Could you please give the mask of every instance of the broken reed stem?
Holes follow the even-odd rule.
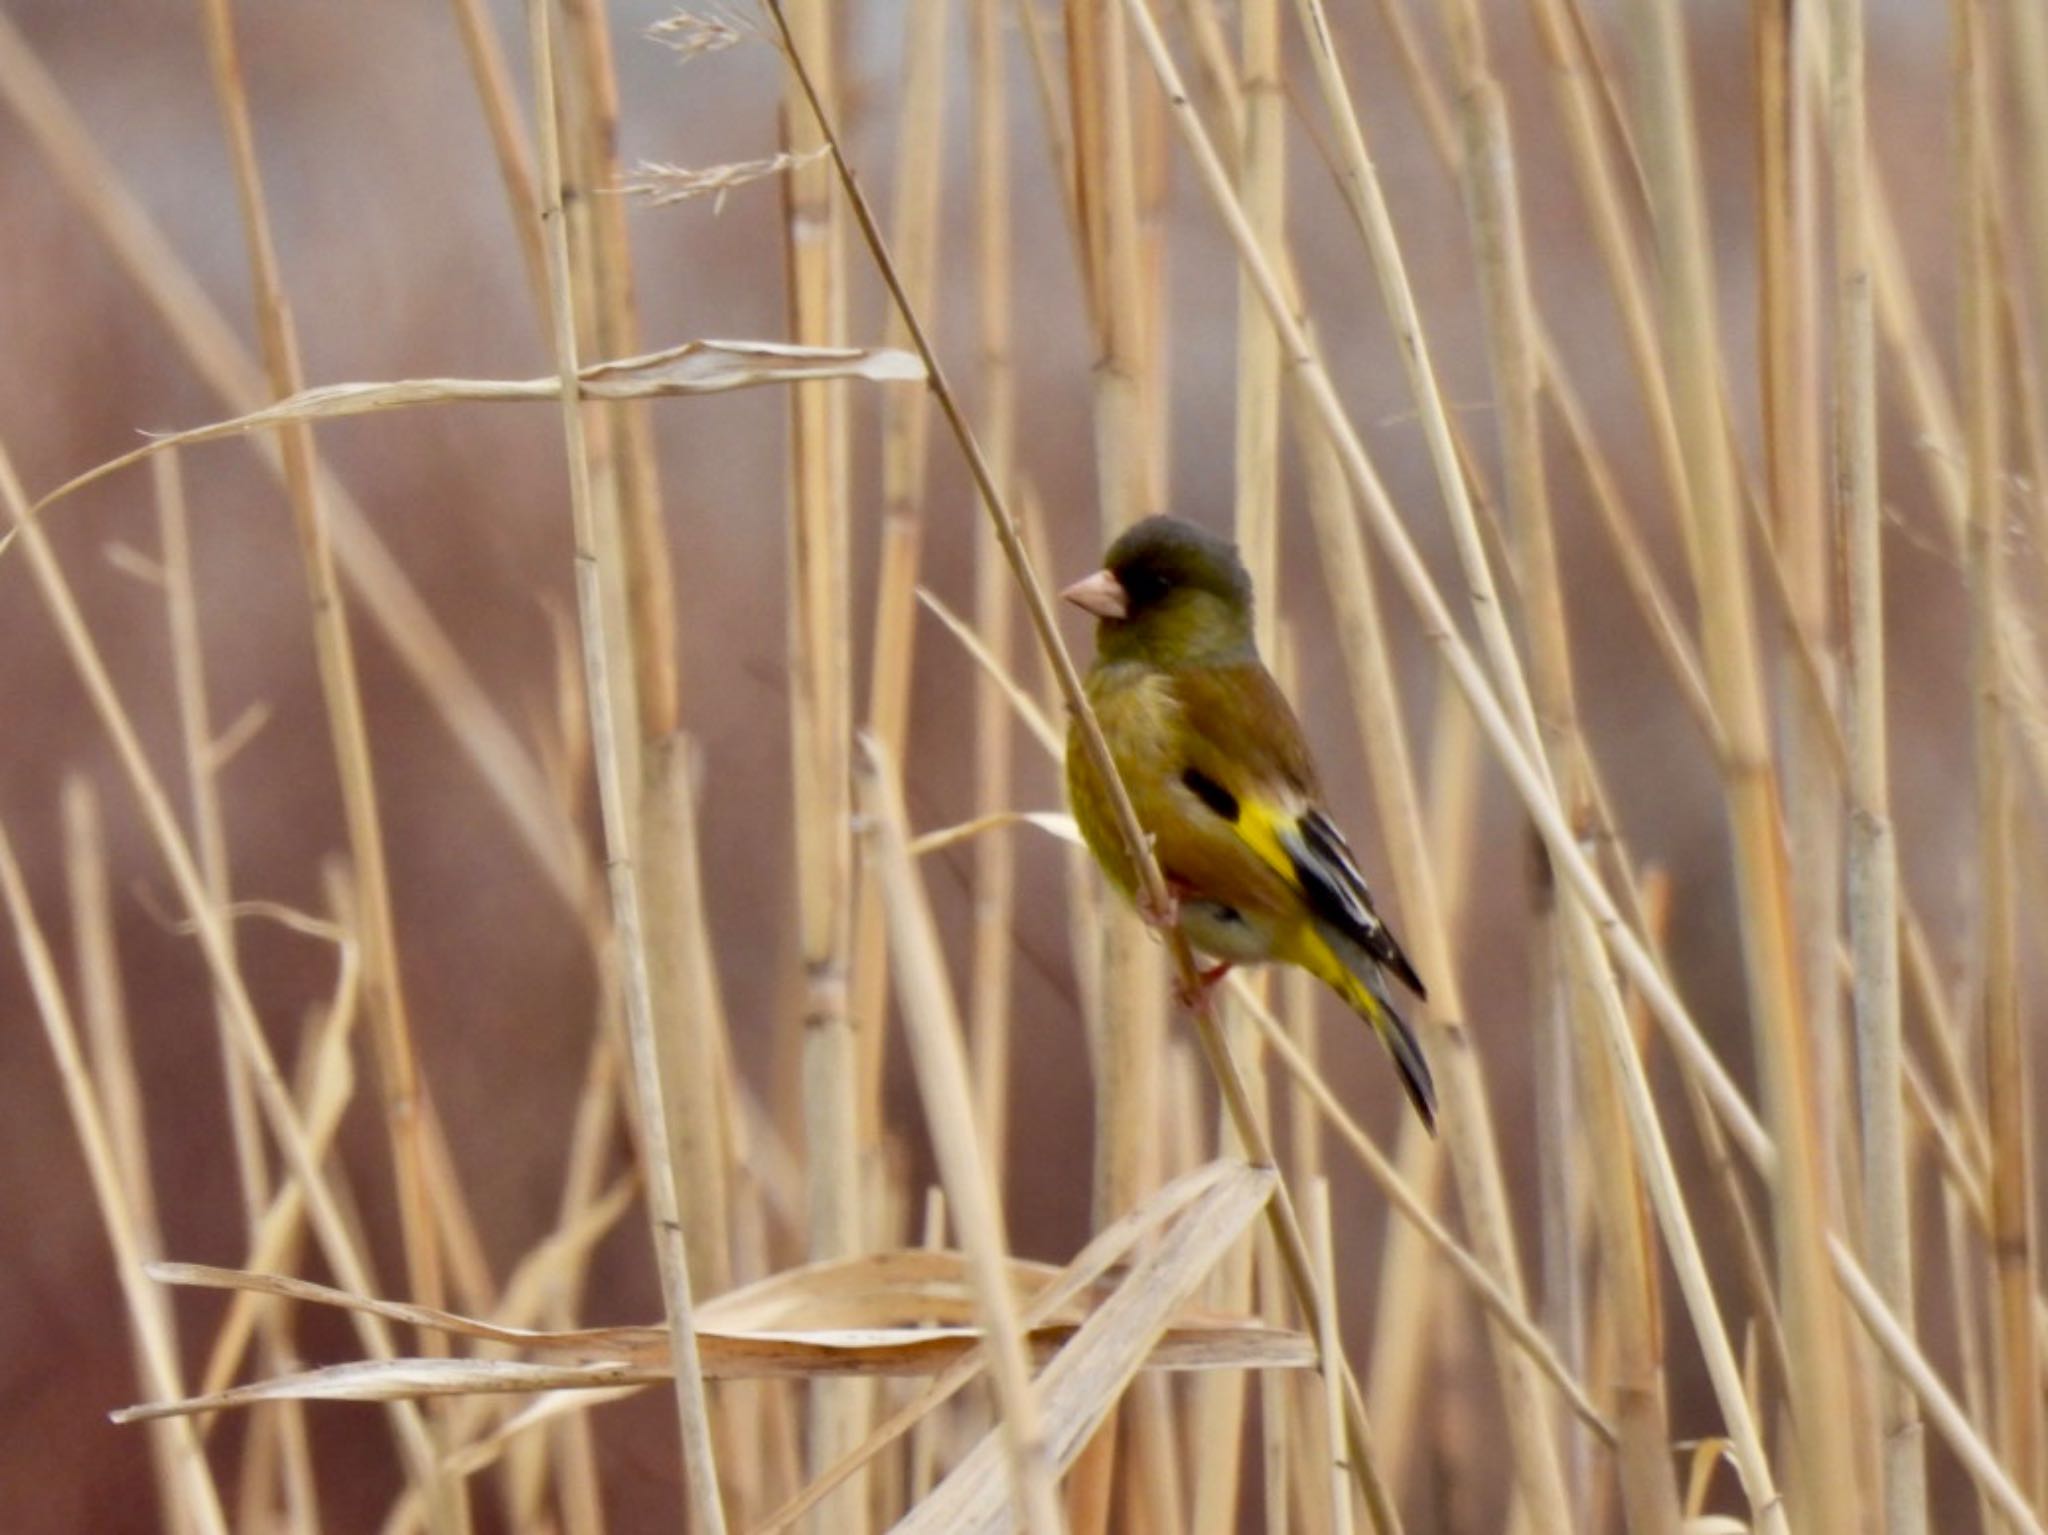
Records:
[[[218,992],[223,996],[237,1049],[248,1063],[259,1103],[306,1205],[328,1262],[342,1287],[367,1294],[376,1288],[305,1124],[283,1079],[224,936],[228,921],[210,897],[162,786],[143,751],[132,720],[114,688],[97,645],[42,528],[29,514],[28,501],[4,447],[0,444],[0,501],[6,505],[32,576],[119,761],[170,874]],[[436,1453],[417,1406],[400,1401],[387,1405],[402,1464],[427,1501],[434,1535],[451,1535],[465,1527],[460,1510],[447,1496]],[[395,1351],[388,1327],[374,1317],[353,1318],[359,1340],[368,1355],[391,1357]]]
[[[174,1330],[165,1296],[145,1278],[146,1246],[137,1211],[124,1191],[120,1150],[107,1126],[53,959],[31,905],[24,877],[4,827],[0,827],[0,896],[12,924],[46,1039],[55,1058],[66,1100],[110,1245],[140,1363],[141,1385],[159,1400],[174,1400],[183,1395]],[[163,1510],[168,1521],[189,1521],[190,1528],[225,1535],[229,1526],[193,1420],[181,1418],[167,1437],[176,1479],[164,1490],[178,1499]]]
[[[2004,620],[2005,377],[1996,267],[1996,209],[2002,198],[1993,167],[1994,103],[1989,9],[1978,0],[1956,0],[1952,6],[1955,109],[1961,160],[1961,288],[1959,350],[1962,366],[1968,497],[1967,576],[1972,618],[1970,667],[1976,768],[1978,923],[1987,1108],[1992,1150],[1990,1180],[1994,1339],[1992,1375],[1999,1449],[2022,1495],[2034,1506],[2042,1498],[2041,1395],[2042,1367],[2035,1332],[2036,1265],[2027,1041],[2020,1009],[2013,855],[2014,807],[2009,765]]]
[[[967,1253],[996,1389],[1000,1426],[1009,1462],[1013,1500],[1032,1535],[1055,1535],[1064,1528],[1006,1264],[1007,1246],[1000,1204],[972,1115],[972,1092],[944,959],[927,898],[911,861],[900,790],[893,765],[879,739],[866,736],[861,764],[865,805],[889,923],[891,947],[911,1054],[947,1198]]]
[[[1867,131],[1863,0],[1830,0],[1828,99],[1834,255],[1834,511],[1844,553],[1850,748],[1847,905],[1858,1071],[1866,1240],[1872,1286],[1910,1335],[1915,1317],[1909,1174],[1903,1118],[1898,869],[1891,822],[1883,598],[1884,594],[1874,327],[1866,236]],[[1917,1402],[1904,1382],[1887,1373],[1881,1384],[1881,1446],[1885,1527],[1891,1535],[1918,1535],[1928,1527],[1925,1452]]]
[[[543,217],[552,304],[553,342],[559,375],[575,546],[575,572],[586,691],[609,875],[616,965],[619,969],[649,1211],[670,1338],[684,1471],[697,1535],[722,1535],[725,1525],[694,1323],[686,1238],[680,1215],[654,1028],[626,779],[639,771],[638,743],[621,736],[612,648],[633,640],[606,616],[616,611],[628,586],[621,547],[601,541],[592,494],[582,404],[578,396],[575,302],[561,201],[565,185],[556,112],[554,30],[551,0],[529,0],[528,12],[541,152]]]

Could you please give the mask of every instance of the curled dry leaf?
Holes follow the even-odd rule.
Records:
[[[705,394],[766,385],[818,380],[855,379],[879,383],[917,383],[926,379],[923,364],[915,354],[897,348],[804,346],[778,342],[704,339],[642,355],[589,365],[579,372],[582,393],[588,398],[622,400]],[[303,390],[267,407],[233,418],[153,438],[141,447],[76,476],[35,503],[34,514],[86,486],[157,453],[289,424],[456,403],[543,402],[560,398],[560,380],[552,376],[525,380],[441,378],[323,385]]]
[[[779,1274],[705,1303],[696,1314],[704,1374],[711,1379],[932,1375],[960,1362],[981,1344],[964,1256],[956,1252],[915,1249],[811,1265]],[[475,1393],[609,1390],[652,1383],[668,1377],[668,1337],[664,1327],[634,1326],[548,1331],[506,1326],[423,1306],[353,1294],[297,1278],[165,1262],[149,1268],[164,1283],[242,1291],[373,1314],[389,1321],[522,1350],[526,1358],[415,1358],[336,1364],[174,1402],[148,1404],[115,1413],[116,1422],[134,1422],[278,1400],[390,1401]],[[1035,1360],[1059,1356],[1076,1336],[1100,1338],[1107,1316],[1115,1368],[1105,1378],[1097,1365],[1088,1378],[1120,1384],[1139,1367],[1184,1370],[1305,1367],[1314,1363],[1314,1348],[1305,1335],[1186,1304],[1217,1241],[1238,1233],[1270,1192],[1271,1172],[1234,1165],[1215,1171],[1161,1211],[1159,1246],[1121,1278],[1111,1271],[1062,1294],[1063,1270],[1012,1259],[1009,1272],[1021,1304],[1045,1294],[1056,1301],[1027,1335]]]

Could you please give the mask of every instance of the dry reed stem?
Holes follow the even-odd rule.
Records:
[[[910,710],[928,459],[929,401],[921,391],[896,391],[884,396],[881,451],[882,515],[866,727],[898,761],[904,757]],[[891,245],[901,254],[906,290],[922,312],[933,312],[939,225],[940,149],[943,142],[946,6],[921,0],[906,30]],[[863,868],[857,896],[851,964],[851,1010],[859,1036],[860,1072],[858,1106],[861,1145],[872,1153],[883,1141],[881,1101],[886,1058],[888,979],[885,918],[874,873]],[[902,322],[891,313],[887,327],[892,344],[901,345]]]
[[[975,0],[971,24],[977,334],[980,352],[982,403],[978,416],[995,480],[1014,496],[1018,432],[1014,351],[1011,188],[1001,0]],[[975,1080],[976,1112],[999,1184],[1006,1164],[1014,943],[1012,931],[1016,881],[1014,845],[1007,839],[990,839],[977,849],[974,873],[974,928],[969,1007],[969,1037]],[[979,814],[991,814],[1011,804],[1013,737],[1010,710],[997,682],[984,675],[977,683],[975,714],[975,804]],[[996,542],[982,533],[974,542],[975,622],[982,641],[999,665],[1007,666],[1012,649],[1015,597]]]
[[[144,1277],[147,1239],[138,1210],[123,1187],[122,1152],[107,1123],[57,971],[30,901],[23,875],[4,827],[0,827],[0,892],[13,927],[46,1039],[55,1058],[65,1097],[114,1258],[145,1388],[175,1394],[182,1392],[174,1331],[168,1305]],[[174,1479],[163,1485],[165,1519],[224,1535],[229,1527],[194,1424],[184,1423],[166,1437]]]
[[[1540,768],[1525,754],[1517,734],[1461,639],[1356,437],[1328,378],[1287,308],[1280,286],[1243,221],[1218,158],[1188,107],[1185,89],[1143,0],[1126,0],[1192,147],[1206,187],[1234,237],[1241,259],[1258,271],[1262,293],[1309,399],[1338,448],[1347,475],[1393,561],[1395,571],[1424,616],[1423,630],[1440,651],[1474,708],[1558,864],[1589,904],[1589,920],[1683,1046],[1722,1080],[1716,1099],[1755,1142],[1762,1135],[1701,1043],[1681,1002],[1635,935],[1628,930],[1559,813]],[[1610,1026],[1606,1047],[1621,1067],[1633,1133],[1650,1165],[1650,1186],[1742,1465],[1745,1486],[1767,1529],[1782,1529],[1783,1514],[1703,1268],[1640,1064],[1628,1042]]]
[[[1815,1529],[1844,1531],[1857,1527],[1855,1449],[1843,1405],[1850,1384],[1843,1332],[1821,1245],[1828,1219],[1811,1050],[1804,1028],[1787,856],[1781,835],[1745,552],[1745,517],[1729,451],[1714,325],[1713,281],[1680,13],[1668,0],[1639,0],[1632,8],[1645,171],[1660,257],[1659,308],[1693,502],[1695,568],[1707,677],[1724,733],[1722,768],[1748,977],[1749,1004],[1778,1159],[1773,1186],[1782,1306],[1793,1360],[1792,1405],[1801,1428],[1795,1447]]]
[[[1957,0],[1952,8],[1955,108],[1961,159],[1961,292],[1959,339],[1964,394],[1969,522],[1967,575],[1972,615],[1971,647],[1978,859],[1977,940],[1981,970],[1986,1100],[1992,1152],[1989,1183],[1995,1349],[1991,1355],[1999,1449],[2014,1481],[2030,1507],[2043,1495],[2041,1360],[2035,1337],[2036,1264],[2027,1043],[2018,998],[2012,791],[2007,753],[2009,724],[2004,639],[2006,590],[2004,493],[2005,389],[1994,252],[1994,205],[2001,196],[1992,167],[1993,103],[1990,12],[1975,0]]]
[[[934,396],[965,458],[983,506],[1026,601],[1026,611],[1091,766],[1110,791],[1113,816],[1151,904],[1162,907],[1166,889],[1071,658],[1059,636],[1049,599],[1037,578],[1017,520],[1012,516],[916,312],[907,304],[883,236],[810,75],[803,52],[795,44],[779,0],[768,0],[787,58],[819,124],[860,229],[893,301],[901,308]],[[1250,1110],[1240,1077],[1208,1008],[1196,1011],[1197,1033],[1236,1130],[1254,1165],[1273,1165],[1264,1130]],[[1382,1534],[1399,1526],[1370,1456],[1370,1434],[1355,1383],[1342,1360],[1319,1363],[1345,1373],[1347,1424],[1354,1454],[1353,1469]],[[1278,1240],[1291,1288],[1306,1315],[1319,1315],[1319,1302],[1299,1223],[1283,1182],[1267,1205],[1268,1222]],[[1197,968],[1185,937],[1176,930],[1168,935],[1168,946],[1180,981],[1192,990]],[[1169,89],[1169,101],[1184,100],[1183,93]]]
[[[376,534],[363,510],[334,476],[315,464],[316,493],[331,518],[334,552],[342,572],[356,587],[366,613],[426,694],[507,814],[542,872],[573,909],[588,873],[584,854],[557,814],[529,754],[482,689],[426,603]],[[0,95],[19,118],[65,193],[92,224],[122,269],[159,316],[199,376],[233,410],[252,412],[271,397],[262,372],[193,275],[131,193],[118,169],[99,151],[55,83],[9,20],[0,16]],[[282,459],[266,440],[256,446],[267,468],[282,475]]]
[[[1833,0],[1829,8],[1829,129],[1834,237],[1834,504],[1846,562],[1846,653],[1851,707],[1847,901],[1858,1061],[1857,1081],[1864,1175],[1866,1247],[1873,1287],[1910,1333],[1914,1325],[1914,1289],[1909,1182],[1903,1120],[1898,871],[1890,808],[1881,504],[1879,495],[1874,326],[1866,236],[1867,129],[1863,0]],[[1917,1404],[1904,1383],[1888,1375],[1881,1386],[1885,1528],[1895,1535],[1917,1535],[1927,1527],[1925,1451]]]
[[[144,1265],[162,1256],[162,1235],[148,1153],[148,1128],[135,1062],[115,940],[104,831],[95,794],[85,779],[67,774],[61,789],[60,816],[77,993],[83,1018],[89,1079],[85,1084],[98,1104],[97,1115],[119,1185],[120,1208],[102,1207],[102,1220],[125,1222],[135,1260]],[[182,1459],[196,1444],[186,1435],[166,1434],[159,1427],[149,1434],[159,1504],[166,1524],[180,1533],[190,1527],[193,1515],[185,1507],[192,1491]],[[140,1318],[131,1318],[130,1329],[138,1380],[150,1380],[154,1364]],[[163,1296],[149,1296],[158,1313],[151,1324],[175,1345],[175,1328]],[[87,1133],[74,1105],[73,1119],[83,1144]],[[75,1037],[71,1038],[69,1055],[79,1055]]]
[[[286,492],[303,563],[318,668],[360,907],[364,993],[377,1064],[410,1292],[425,1304],[439,1305],[444,1297],[444,1283],[421,1133],[424,1112],[412,1034],[399,968],[396,928],[374,769],[346,603],[340,590],[326,518],[317,498],[311,430],[301,423],[285,429],[279,438]],[[236,40],[231,0],[203,0],[202,15],[215,92],[229,145],[270,393],[286,399],[304,387],[303,374],[256,155],[250,108]]]
[[[720,1535],[725,1527],[706,1400],[696,1346],[685,1231],[682,1226],[657,1052],[627,782],[640,771],[638,743],[622,736],[614,710],[618,673],[611,650],[634,639],[606,615],[616,613],[627,589],[626,551],[616,543],[602,542],[592,498],[584,417],[577,387],[577,336],[567,233],[560,216],[565,186],[556,112],[554,26],[550,0],[530,0],[528,11],[541,151],[543,219],[576,551],[575,572],[591,737],[603,821],[615,946],[653,1236],[672,1348],[683,1467],[698,1535]]]
[[[879,740],[866,735],[862,762],[864,812],[873,826],[870,846],[883,886],[894,963],[912,1059],[948,1200],[968,1253],[981,1323],[990,1341],[989,1364],[997,1395],[1001,1435],[1009,1470],[1011,1496],[1031,1535],[1051,1535],[1066,1528],[1055,1496],[1051,1462],[1012,1297],[1003,1268],[1007,1249],[999,1193],[991,1182],[980,1136],[973,1122],[971,1085],[943,956],[925,892],[908,853],[908,835],[894,766]]]
[[[282,1078],[224,938],[225,918],[211,900],[162,787],[142,750],[133,722],[115,691],[97,645],[41,528],[33,521],[10,458],[0,446],[0,500],[6,504],[33,577],[104,730],[111,741],[192,924],[215,985],[224,998],[237,1048],[249,1064],[258,1099],[311,1216],[324,1252],[336,1275],[352,1288],[369,1290],[368,1272],[349,1224],[316,1156],[305,1125]],[[461,1528],[457,1511],[439,1497],[433,1447],[419,1413],[408,1404],[396,1404],[390,1411],[401,1461],[429,1498],[436,1535]],[[393,1351],[387,1330],[370,1318],[358,1321],[358,1336],[368,1353],[387,1356]]]

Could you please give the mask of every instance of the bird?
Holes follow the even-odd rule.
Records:
[[[1066,789],[1077,828],[1111,885],[1157,926],[1178,926],[1193,948],[1219,963],[1197,976],[1203,993],[1235,965],[1273,962],[1300,967],[1324,983],[1370,1025],[1389,1053],[1408,1098],[1432,1135],[1437,1102],[1431,1072],[1417,1038],[1394,1006],[1389,977],[1426,1002],[1427,990],[1376,906],[1355,858],[1327,810],[1301,724],[1255,647],[1251,579],[1233,543],[1182,519],[1161,515],[1135,522],[1110,543],[1100,570],[1068,586],[1060,596],[1096,619],[1096,651],[1084,690],[1166,883],[1168,910],[1147,910],[1139,875],[1116,818],[1111,792],[1086,752],[1078,715],[1069,727],[1065,753]]]

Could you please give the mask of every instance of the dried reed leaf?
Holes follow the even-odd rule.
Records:
[[[611,400],[649,399],[715,393],[756,386],[816,380],[855,379],[878,383],[923,382],[926,370],[915,353],[888,347],[801,346],[773,341],[730,341],[705,339],[638,356],[588,365],[578,372],[580,392],[587,398]],[[305,389],[262,409],[183,431],[156,436],[143,446],[87,470],[36,501],[33,515],[88,485],[167,449],[214,441],[290,424],[455,403],[540,402],[560,399],[562,385],[556,377],[519,380],[436,378],[323,385]]]
[[[1061,812],[998,811],[961,823],[924,834],[910,843],[910,850],[914,856],[923,856],[978,837],[987,832],[1020,825],[1033,827],[1071,845],[1084,845],[1076,823],[1071,815]]]
[[[1048,1457],[1059,1471],[1069,1467],[1147,1358],[1171,1336],[1170,1319],[1263,1208],[1278,1178],[1270,1169],[1246,1167],[1211,1193],[1197,1219],[1180,1220],[1137,1264],[1036,1382]],[[932,1494],[894,1527],[895,1535],[991,1535],[1014,1528],[1015,1514],[999,1430],[990,1432]],[[1295,1337],[1305,1363],[1313,1363],[1313,1351],[1306,1338]]]

